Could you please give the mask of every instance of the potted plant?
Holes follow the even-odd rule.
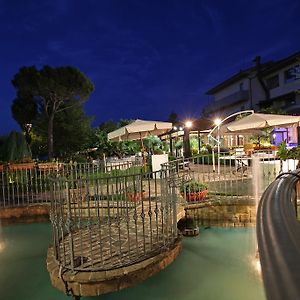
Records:
[[[207,197],[208,192],[208,188],[207,184],[200,182],[199,182],[195,180],[191,180],[191,181],[183,183],[180,187],[180,192],[183,197],[189,202],[202,201]]]
[[[141,189],[140,190],[140,186],[128,186],[126,189],[126,193],[129,200],[133,202],[137,202],[141,201],[144,197],[145,196],[145,192],[143,188]]]
[[[300,167],[299,165],[300,157],[300,146],[294,147],[288,150],[285,142],[282,142],[279,146],[278,148],[277,157],[281,159],[281,170],[282,172],[286,172],[294,170]]]

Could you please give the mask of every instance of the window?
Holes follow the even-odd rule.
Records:
[[[300,75],[300,69],[299,65],[297,65],[295,66],[291,68],[290,68],[284,72],[285,83],[293,82],[294,81],[299,79]]]
[[[268,88],[269,90],[270,88],[270,90],[275,88],[278,87],[279,87],[279,78],[278,74],[276,75],[275,75],[266,79],[266,84]]]

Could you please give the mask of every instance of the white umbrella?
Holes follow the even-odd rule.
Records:
[[[227,128],[227,132],[236,132],[234,133],[243,132],[251,132],[251,130],[267,128],[272,127],[279,127],[298,126],[300,121],[300,116],[281,115],[271,114],[254,113],[241,119],[227,124],[224,126]]]
[[[133,122],[114,131],[108,134],[108,139],[112,141],[139,140],[141,140],[145,138],[150,135],[160,135],[172,129],[172,123],[166,122],[142,120],[138,119]]]

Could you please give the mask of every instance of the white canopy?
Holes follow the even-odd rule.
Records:
[[[241,119],[224,125],[227,129],[227,133],[231,132],[236,133],[248,131],[251,132],[251,130],[267,128],[272,127],[279,127],[298,126],[300,121],[300,116],[281,115],[271,114],[254,113]]]
[[[108,134],[108,139],[112,141],[116,141],[133,140],[143,139],[150,135],[160,135],[166,132],[172,128],[172,123],[167,122],[143,120],[137,119],[132,123],[122,127]]]

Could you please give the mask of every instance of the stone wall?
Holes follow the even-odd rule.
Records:
[[[255,204],[251,201],[229,200],[215,201],[204,202],[193,204],[188,204],[185,208],[187,216],[193,218],[201,224],[204,225],[209,225],[218,224],[224,226],[238,226],[255,225],[256,219],[256,212],[257,208]]]
[[[20,223],[32,223],[36,222],[49,221],[49,212],[50,206],[46,204],[40,205],[42,204],[37,204],[39,205],[34,205],[24,206],[9,208],[1,208],[0,211],[0,220],[1,224]]]
[[[47,258],[47,267],[50,277],[53,286],[62,292],[74,296],[97,296],[108,293],[117,291],[132,286],[145,280],[166,267],[176,259],[180,252],[182,247],[181,239],[179,237],[171,249],[166,249],[157,255],[137,263],[119,268],[105,271],[82,271],[70,272],[72,271],[60,267],[54,256],[53,248],[49,246]]]

